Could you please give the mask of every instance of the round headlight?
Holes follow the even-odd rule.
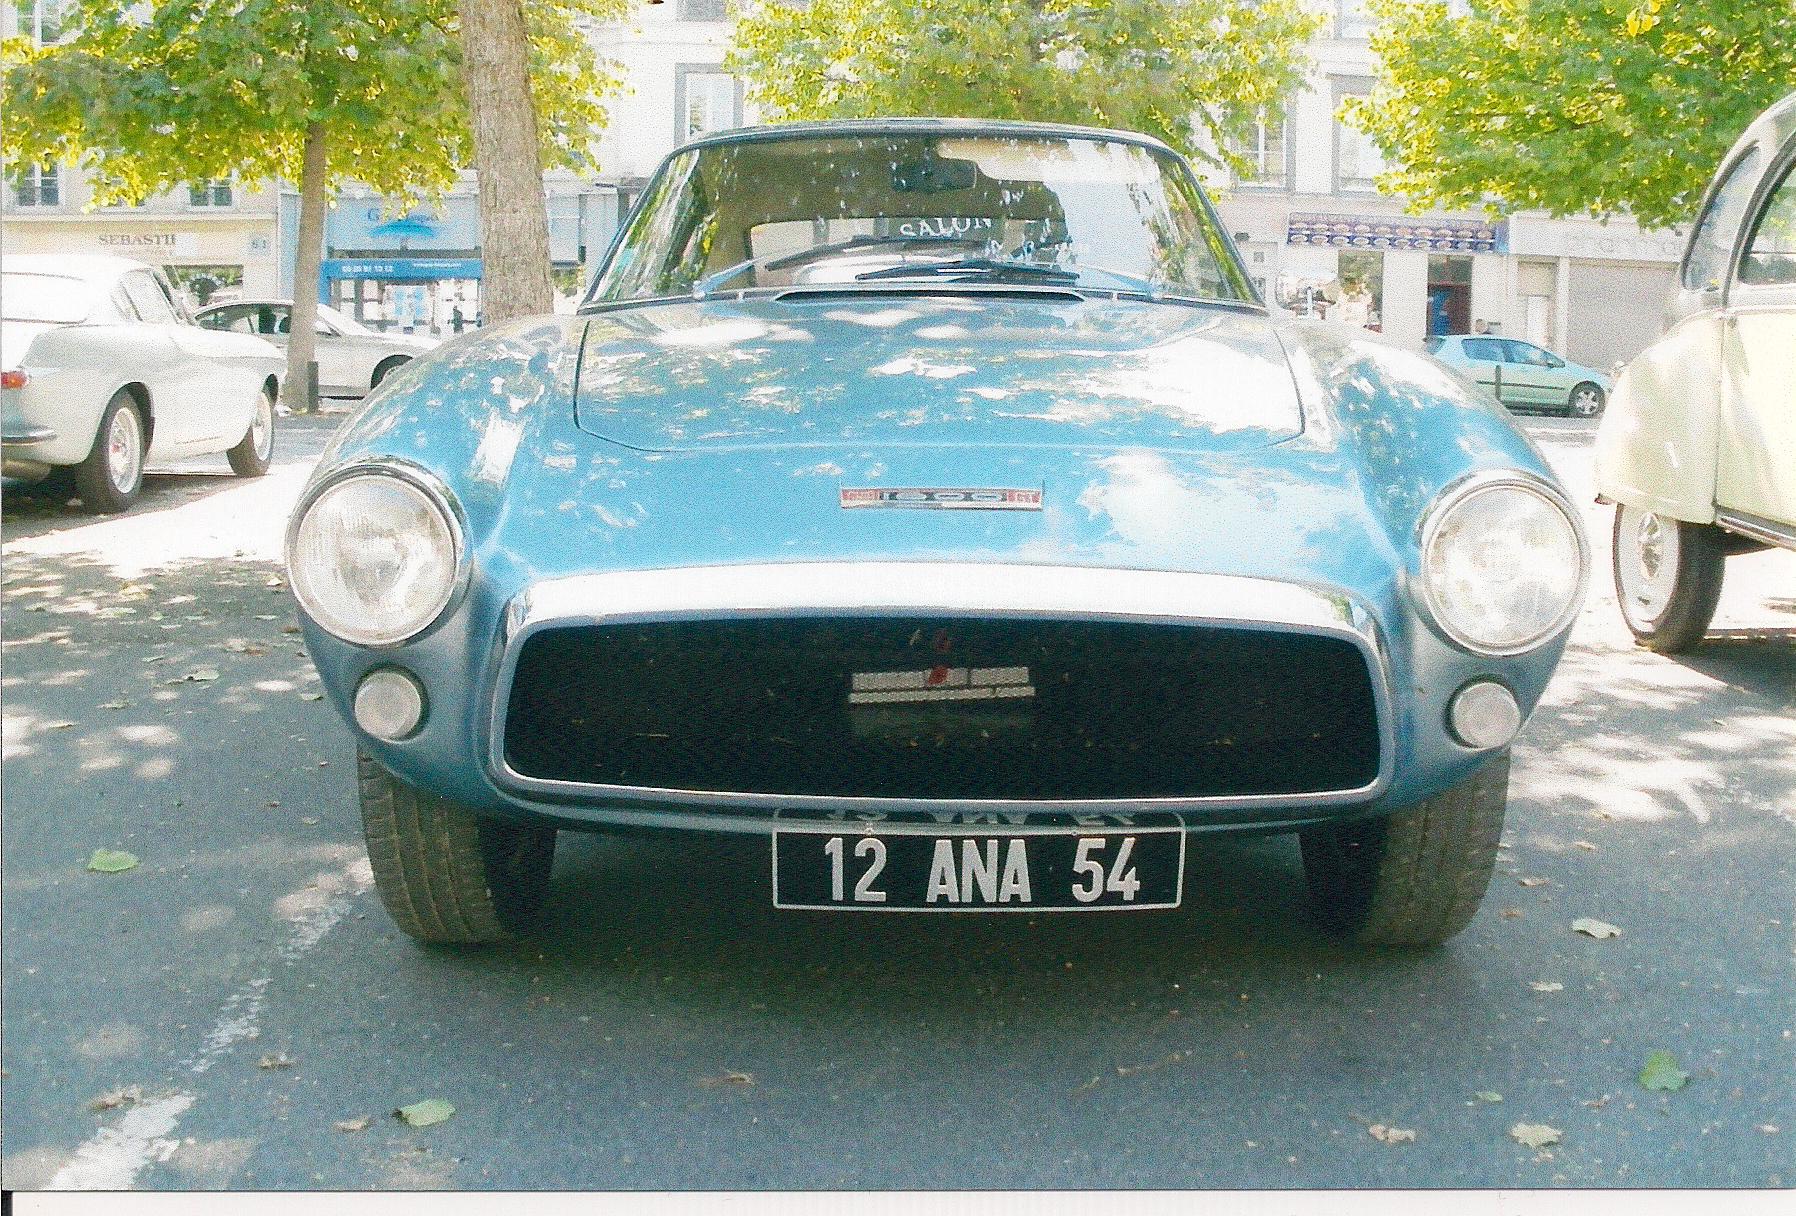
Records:
[[[369,646],[391,645],[415,635],[439,617],[454,593],[459,561],[459,535],[454,521],[435,496],[405,477],[385,472],[361,472],[327,485],[305,508],[294,531],[289,552],[289,582],[302,607],[323,629],[349,642]]]
[[[1521,480],[1479,482],[1447,495],[1432,511],[1423,529],[1421,585],[1427,610],[1448,638],[1469,650],[1488,655],[1516,654],[1538,644],[1565,627],[1578,608],[1588,561],[1583,537],[1568,507],[1548,490]]]

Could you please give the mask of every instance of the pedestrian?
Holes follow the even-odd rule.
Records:
[[[450,320],[452,332],[457,335],[462,334],[465,323],[465,316],[458,302],[452,309]]]
[[[1473,333],[1479,335],[1484,335],[1490,332],[1489,323],[1482,319],[1475,319],[1473,326]]]

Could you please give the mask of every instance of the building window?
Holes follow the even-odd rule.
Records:
[[[1236,185],[1282,189],[1288,186],[1287,161],[1287,124],[1283,122],[1272,124],[1257,122],[1244,139],[1230,141],[1229,150],[1246,161],[1248,166],[1245,171],[1235,174]]]
[[[1336,9],[1336,37],[1343,39],[1367,39],[1376,21],[1366,12],[1366,0],[1337,0]]]
[[[31,165],[20,171],[14,182],[15,203],[20,207],[43,206],[55,206],[60,204],[60,190],[59,171],[56,166]]]
[[[66,0],[15,0],[16,26],[17,36],[32,38],[39,45],[52,44],[60,40],[65,32],[64,23],[64,10],[67,6]]]
[[[733,76],[707,68],[679,70],[678,74],[677,99],[678,137],[683,140],[714,131],[740,126],[742,119],[742,89]]]
[[[676,8],[676,20],[684,22],[721,22],[726,20],[726,0],[678,0]]]
[[[1376,178],[1390,168],[1372,137],[1343,121],[1340,112],[1341,103],[1348,97],[1362,95],[1354,91],[1337,92],[1335,98],[1335,185],[1337,191],[1354,192],[1371,192],[1377,189]]]
[[[232,184],[229,178],[225,178],[190,184],[190,204],[195,207],[228,207],[232,205]]]

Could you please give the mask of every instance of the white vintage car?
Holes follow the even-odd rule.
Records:
[[[1622,372],[1596,439],[1596,484],[1601,499],[1615,503],[1614,572],[1618,600],[1627,625],[1643,645],[1663,653],[1685,650],[1701,640],[1717,604],[1726,556],[1773,546],[1796,549],[1796,170],[1796,93],[1761,114],[1730,151],[1704,197],[1668,309],[1666,332]]]
[[[433,340],[401,333],[381,333],[370,330],[343,313],[320,303],[315,323],[315,355],[319,371],[319,394],[328,398],[359,398],[374,390],[389,373],[438,344]],[[278,299],[251,299],[219,304],[196,311],[196,323],[206,329],[257,334],[285,351],[290,335],[292,302]]]
[[[35,255],[0,258],[0,435],[4,476],[36,481],[68,469],[87,508],[101,512],[123,511],[137,499],[145,464],[223,451],[239,476],[258,476],[267,470],[272,452],[274,415],[285,358],[262,338],[201,329],[187,317],[165,279],[155,268],[124,258],[101,255]]]

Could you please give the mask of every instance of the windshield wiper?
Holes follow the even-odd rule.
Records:
[[[982,257],[972,257],[947,261],[919,264],[905,264],[862,273],[855,276],[857,282],[909,277],[957,274],[978,275],[1012,275],[1037,279],[1041,281],[1070,285],[1078,282],[1081,275],[1071,270],[1025,262]]]
[[[697,281],[692,288],[692,295],[701,297],[748,270],[778,270],[834,254],[874,246],[897,244],[984,244],[984,238],[931,236],[877,235],[863,233],[845,240],[814,246],[792,253],[770,258],[750,258],[724,268]]]

